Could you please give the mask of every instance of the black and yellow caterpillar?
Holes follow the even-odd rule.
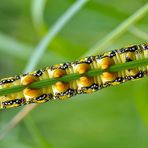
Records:
[[[27,85],[32,83],[38,81],[50,78],[58,78],[69,74],[78,73],[82,75],[79,79],[68,82],[57,82],[54,84],[44,88],[38,89],[25,88],[23,91],[2,96],[0,96],[0,108],[9,108],[27,104],[34,103],[42,103],[48,101],[52,99],[65,99],[73,96],[77,94],[87,93],[91,93],[106,87],[120,84],[127,81],[135,79],[141,78],[148,75],[148,66],[138,67],[133,69],[129,69],[121,71],[114,73],[107,71],[102,74],[97,76],[91,77],[86,76],[85,73],[92,69],[103,69],[103,70],[107,69],[112,65],[128,62],[141,59],[148,58],[148,44],[135,45],[123,48],[117,50],[113,50],[100,55],[92,56],[84,58],[74,62],[66,63],[56,65],[47,67],[47,68],[21,75],[2,79],[0,81],[0,89],[7,88],[14,86],[21,85]]]

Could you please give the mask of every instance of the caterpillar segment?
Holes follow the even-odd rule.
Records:
[[[141,78],[148,75],[148,66],[144,66],[130,69],[123,70],[115,73],[113,73],[108,70],[110,66],[123,63],[129,62],[146,58],[148,58],[148,44],[142,44],[140,45],[136,45],[123,48],[107,52],[99,55],[83,58],[74,62],[69,63],[57,64],[59,65],[50,66],[42,70],[35,71],[25,74],[18,76],[6,78],[0,80],[0,89],[7,88],[14,86],[21,85],[25,86],[24,90],[19,92],[10,94],[8,95],[0,96],[0,108],[8,108],[34,103],[41,103],[46,102],[52,99],[58,99],[63,100],[71,97],[77,94],[91,93],[106,87],[120,84],[130,80],[137,79]],[[56,83],[50,86],[39,89],[35,89],[27,87],[29,85],[37,81],[43,80],[48,78],[52,78],[57,79]],[[74,73],[77,73],[81,75],[77,80],[73,80],[69,82],[58,81],[58,78]],[[97,76],[89,77],[85,74],[90,70],[94,69],[101,69],[105,71],[102,74]]]
[[[52,97],[52,90],[50,85],[49,87],[47,87],[39,89],[33,89],[28,87],[23,90],[23,94],[27,104],[34,103],[43,103],[49,101]],[[26,86],[34,82],[49,78],[48,75],[47,71],[45,70],[37,70],[39,71],[35,71],[26,75],[22,77],[21,78],[21,83],[22,85],[26,85]]]
[[[24,98],[23,92],[21,91],[22,92],[13,93],[8,95],[2,96],[0,96],[0,104],[1,108],[7,108],[16,107],[21,105],[25,105],[26,103],[25,99]],[[8,88],[22,84],[20,82],[20,77],[18,76],[14,77],[11,77],[2,79],[0,82],[0,89],[7,88]]]
[[[95,68],[93,64],[94,61],[95,63],[95,57],[91,56],[91,57],[84,58],[78,61],[72,63],[73,72],[76,73],[80,73],[78,74],[82,75],[79,79],[75,81],[76,85],[77,92],[78,94],[91,93],[95,91],[97,91],[95,90],[99,87],[98,86],[96,82],[95,77],[91,77],[85,76],[85,73],[90,70]]]
[[[76,91],[75,86],[72,80],[72,82],[67,82],[69,83],[59,81],[57,82],[53,85],[52,86],[53,95],[53,99],[60,99],[62,100],[73,96],[76,95]],[[48,72],[49,78],[58,78],[72,73],[71,64],[72,63],[63,63],[65,64],[61,64],[46,68],[47,72]]]
[[[144,59],[146,57],[142,56],[144,55],[144,50],[140,48],[142,47],[140,45],[138,46],[134,45],[134,46],[129,47],[119,50],[118,49],[118,54],[119,54],[122,60],[122,63],[129,62],[136,60]],[[147,73],[147,71],[142,68],[143,67],[137,67],[139,68],[129,69],[125,70],[123,76],[125,81],[129,81],[128,80],[141,78],[143,77],[145,72]]]

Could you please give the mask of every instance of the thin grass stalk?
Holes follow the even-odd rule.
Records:
[[[98,42],[83,55],[85,56],[98,54],[101,50],[102,53],[103,49],[104,49],[110,45],[114,41],[125,32],[127,31],[129,27],[130,27],[134,24],[145,15],[148,11],[148,3],[147,3],[139,9],[134,13],[126,19],[114,29],[102,39]]]

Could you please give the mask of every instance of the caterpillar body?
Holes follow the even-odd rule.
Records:
[[[2,96],[0,96],[0,108],[8,108],[34,103],[41,103],[46,102],[52,99],[66,99],[78,94],[91,93],[106,87],[120,84],[127,81],[141,78],[148,75],[148,66],[144,66],[125,70],[114,73],[107,71],[97,76],[91,77],[85,76],[86,72],[92,69],[108,69],[112,65],[128,62],[141,59],[148,58],[148,44],[135,45],[107,52],[100,55],[92,56],[84,58],[74,62],[66,63],[56,65],[47,67],[47,68],[35,71],[25,74],[17,76],[6,78],[0,80],[0,89],[7,88],[14,86],[21,85],[27,85],[32,83],[38,81],[50,78],[58,78],[69,74],[78,73],[82,75],[79,79],[68,82],[57,82],[54,84],[44,88],[38,89],[25,88],[23,91]]]

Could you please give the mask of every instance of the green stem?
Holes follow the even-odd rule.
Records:
[[[70,81],[79,79],[81,75],[77,73],[73,73],[75,74],[71,74],[63,76],[64,77],[53,79],[55,78],[50,78],[42,80],[35,82],[28,86],[23,86],[21,85],[15,86],[8,88],[0,89],[0,96],[4,95],[8,95],[8,94],[17,92],[21,91],[25,88],[27,87],[34,88],[41,88],[49,86],[54,84],[59,81],[68,82]],[[148,58],[140,60],[137,60],[130,62],[114,65],[109,68],[108,71],[112,72],[116,72],[131,68],[134,68],[142,66],[147,66],[148,64]],[[90,77],[97,76],[103,73],[104,71],[105,70],[97,69],[91,69],[93,70],[89,70],[86,74],[85,72],[85,75]]]

